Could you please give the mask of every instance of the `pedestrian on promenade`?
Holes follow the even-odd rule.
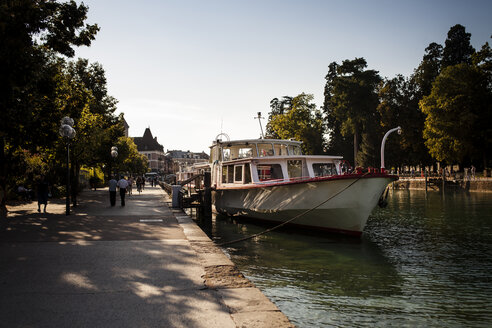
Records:
[[[140,195],[141,192],[142,184],[142,180],[141,176],[138,176],[136,180],[137,191],[138,191]]]
[[[125,196],[127,189],[126,189],[128,186],[128,182],[123,175],[117,183],[117,185],[120,189],[121,206],[125,206]]]
[[[116,192],[117,182],[115,178],[113,176],[109,182],[109,186],[110,202],[111,206],[115,206],[116,198]]]
[[[128,180],[128,185],[127,190],[130,197],[132,195],[132,191],[133,183],[134,181],[132,176],[130,176]]]
[[[471,165],[471,176],[473,180],[475,179],[476,167],[473,165]]]
[[[41,176],[37,184],[37,192],[38,208],[38,212],[41,212],[41,204],[45,205],[44,206],[44,213],[46,213],[46,209],[48,200],[49,192],[49,185],[47,181],[46,180],[44,175],[41,175]]]

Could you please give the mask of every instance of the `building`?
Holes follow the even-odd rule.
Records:
[[[157,137],[153,137],[150,128],[146,128],[143,137],[134,137],[133,139],[139,153],[143,154],[148,157],[149,168],[152,172],[165,173],[169,173],[169,159],[166,159],[166,156],[163,150],[163,146],[157,142]]]
[[[190,166],[196,163],[208,162],[209,156],[205,152],[197,153],[189,151],[173,150],[168,150],[165,156],[172,160],[173,163],[172,170],[175,173],[179,171],[183,170],[184,167]]]

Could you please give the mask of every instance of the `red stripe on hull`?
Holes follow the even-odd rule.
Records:
[[[230,187],[216,187],[215,190],[222,190],[243,189],[264,188],[268,188],[277,186],[281,186],[299,184],[317,182],[330,181],[350,179],[364,179],[379,178],[383,177],[385,178],[389,178],[395,181],[399,179],[398,176],[381,173],[373,173],[369,175],[354,174],[338,175],[333,176],[312,178],[298,179],[291,179],[290,181],[272,182],[270,183],[266,182],[243,185],[239,185]]]

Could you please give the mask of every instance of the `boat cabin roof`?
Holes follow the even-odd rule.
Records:
[[[228,140],[223,141],[219,139],[214,141],[212,146],[209,147],[212,148],[218,144],[229,146],[240,144],[248,144],[269,143],[284,144],[289,145],[293,145],[300,146],[302,143],[302,141],[281,139],[250,139],[236,140],[232,140],[228,141]]]

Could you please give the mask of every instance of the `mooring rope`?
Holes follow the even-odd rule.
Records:
[[[231,244],[251,239],[262,235],[275,230],[295,220],[316,209],[324,204],[347,189],[369,173],[367,172],[360,176],[348,185],[322,202],[316,206],[303,212],[288,220],[278,225],[263,231],[262,232],[245,237],[235,240],[217,244],[217,246],[222,246]]]

